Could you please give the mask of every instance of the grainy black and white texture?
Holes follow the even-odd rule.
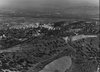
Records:
[[[100,33],[99,26],[100,28],[99,19],[99,0],[0,0],[0,72],[98,72],[100,71],[100,47],[99,43]],[[64,63],[59,61],[56,64],[55,62],[60,59],[62,58],[63,59],[63,57],[68,57],[71,63],[66,62],[71,65],[67,68],[64,69],[66,70],[59,69],[58,71],[51,63],[55,63],[55,65],[55,66],[60,65],[60,63]],[[52,68],[51,71],[49,70],[45,70],[50,64]],[[67,66],[67,64],[61,64],[63,68],[63,66]],[[64,60],[60,60],[63,61],[65,61]]]

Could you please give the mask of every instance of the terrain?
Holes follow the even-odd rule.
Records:
[[[29,7],[31,6],[30,1],[28,5],[26,0],[25,0],[24,4],[20,2],[17,3],[17,1],[11,4],[12,5],[5,8],[1,8],[0,6],[0,72],[98,72],[100,68],[100,47],[99,43],[100,37],[100,32],[99,28],[100,26],[99,21],[100,23],[99,16],[99,7],[95,5],[88,3],[78,3],[72,0],[67,2],[65,1],[67,0],[59,1],[61,0],[56,1],[56,0],[49,2],[51,1],[45,1],[44,3],[44,0],[38,2],[38,0],[37,1],[32,3],[33,7]]]
[[[69,69],[65,69],[66,71],[64,72],[91,72],[89,71],[93,72],[97,70],[100,60],[99,61],[100,58],[99,53],[100,55],[99,41],[99,21],[94,19],[87,20],[85,19],[62,19],[56,18],[55,20],[53,19],[41,18],[23,17],[1,17],[1,21],[0,40],[0,71],[3,72],[7,71],[10,72],[43,72],[41,71],[42,69],[44,70],[46,65],[49,65],[49,63],[53,62],[53,61],[65,56],[70,56],[71,60],[72,60],[72,64]]]

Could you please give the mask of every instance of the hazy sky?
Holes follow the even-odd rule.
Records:
[[[41,6],[46,4],[50,4],[48,3],[53,4],[51,3],[56,4],[58,3],[58,5],[65,3],[65,4],[72,3],[76,4],[75,3],[77,4],[82,3],[86,4],[84,3],[89,3],[95,5],[99,5],[99,0],[0,0],[0,7],[8,6],[12,5],[13,6],[29,6],[27,5],[33,6],[31,5],[36,6]]]

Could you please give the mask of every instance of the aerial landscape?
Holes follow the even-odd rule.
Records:
[[[100,45],[99,43],[100,33],[99,26],[100,28],[99,11],[99,0],[0,0],[0,72],[100,72]]]

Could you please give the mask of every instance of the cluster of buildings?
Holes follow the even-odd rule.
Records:
[[[49,24],[42,24],[38,22],[37,23],[33,23],[29,24],[22,23],[19,25],[15,25],[10,27],[10,30],[12,28],[19,29],[24,28],[22,29],[31,28],[40,28],[38,27],[44,28],[53,29],[55,28],[51,25],[53,24],[47,23]]]

